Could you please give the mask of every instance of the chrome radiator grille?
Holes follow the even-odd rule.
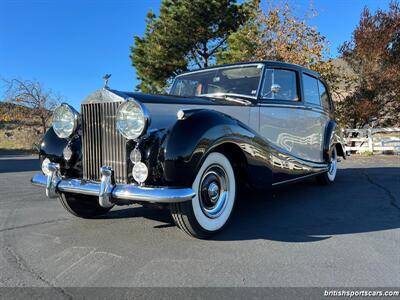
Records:
[[[127,183],[127,167],[126,140],[118,131],[115,124],[116,112],[118,107],[121,102],[109,102],[103,103],[94,103],[82,104],[81,108],[82,120],[82,134],[83,156],[83,173],[84,179],[98,181],[100,180],[100,166],[109,166],[113,168],[116,182],[121,183]]]

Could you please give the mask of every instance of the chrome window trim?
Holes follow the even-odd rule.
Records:
[[[303,103],[303,93],[302,95],[303,90],[302,85],[301,73],[302,72],[297,69],[286,67],[271,65],[264,65],[262,79],[258,89],[257,97],[259,100],[259,102],[268,101],[268,102],[273,101],[282,101],[296,103]],[[297,92],[298,100],[277,99],[273,99],[262,97],[260,97],[261,90],[263,86],[265,77],[267,70],[282,70],[291,71],[295,73],[296,79],[296,88]]]
[[[288,108],[305,109],[310,109],[306,106],[302,104],[304,103],[295,104],[291,104],[281,103],[283,104],[276,103],[272,103],[260,102],[259,105],[263,107],[277,107]]]
[[[217,67],[207,68],[191,71],[180,74],[175,77],[174,80],[178,78],[186,75],[209,71],[216,70],[231,68],[236,68],[254,66],[263,66],[260,68],[264,68],[265,67],[265,63],[261,63],[261,62],[259,63],[254,63],[244,64],[232,65]]]

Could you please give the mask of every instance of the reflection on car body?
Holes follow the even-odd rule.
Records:
[[[67,104],[62,104],[54,113],[53,127],[46,133],[40,151],[43,172],[32,177],[32,184],[44,186],[49,197],[59,197],[65,208],[76,216],[90,218],[107,213],[113,206],[137,203],[168,208],[177,226],[190,235],[204,239],[222,229],[228,221],[234,207],[238,190],[246,186],[262,189],[299,180],[314,175],[320,183],[328,184],[333,182],[336,176],[338,156],[345,156],[342,135],[335,121],[334,106],[326,84],[319,74],[297,65],[267,61],[219,66],[185,73],[176,77],[168,95],[154,95],[118,91],[106,87],[93,93],[81,103],[80,114]]]

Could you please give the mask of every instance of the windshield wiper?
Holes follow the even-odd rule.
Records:
[[[231,93],[209,93],[207,94],[203,94],[197,95],[201,97],[214,98],[222,99],[228,101],[240,103],[248,105],[250,105],[252,102],[246,99],[255,99],[255,97],[250,96],[246,95]]]

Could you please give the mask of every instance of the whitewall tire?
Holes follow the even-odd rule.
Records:
[[[318,183],[325,185],[332,184],[335,180],[337,172],[337,167],[338,163],[336,147],[334,145],[331,151],[330,155],[328,167],[328,171],[322,174],[318,175],[317,176],[316,178]]]
[[[217,152],[213,152],[208,155],[197,174],[192,186],[195,196],[191,201],[171,204],[170,208],[172,216],[177,226],[190,235],[199,238],[206,238],[222,229],[228,221],[232,213],[234,207],[236,196],[236,182],[233,168],[227,157],[221,153]]]

